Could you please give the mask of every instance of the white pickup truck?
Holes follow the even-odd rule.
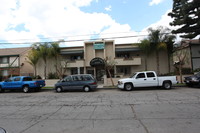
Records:
[[[118,82],[118,88],[129,91],[133,89],[135,87],[162,87],[166,89],[171,89],[172,85],[178,83],[176,77],[177,76],[169,76],[157,77],[157,74],[153,71],[146,71],[144,72],[137,72],[133,74],[130,78],[120,79]]]

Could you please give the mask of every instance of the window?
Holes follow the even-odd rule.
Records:
[[[17,77],[13,80],[16,81],[20,81],[21,78],[19,77]]]
[[[8,70],[2,70],[2,76],[8,76]]]
[[[78,60],[84,59],[83,58],[83,56],[81,55],[73,55],[75,56],[71,56],[71,61]]]
[[[145,78],[145,74],[143,73],[139,73],[137,76],[137,78]]]
[[[153,72],[149,72],[148,74],[147,72],[147,76],[148,78],[155,77],[155,74]]]
[[[92,80],[92,77],[88,75],[84,75],[82,76],[83,80],[87,81],[88,80]]]
[[[6,64],[9,63],[9,58],[7,57],[1,57],[0,60],[1,65],[2,64]]]
[[[117,54],[117,57],[130,58],[130,54],[128,53],[121,53]]]
[[[68,76],[64,78],[64,82],[65,81],[67,82],[72,81],[71,76]]]
[[[73,81],[79,81],[80,79],[76,76],[72,76]]]
[[[24,76],[23,81],[32,81],[32,78],[30,77],[25,77]]]

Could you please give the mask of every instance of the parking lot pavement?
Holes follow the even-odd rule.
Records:
[[[61,93],[57,93],[49,90],[36,93],[30,93],[12,92],[0,93],[0,126],[7,130],[8,133],[100,133],[104,132],[115,133],[177,133],[199,133],[200,129],[200,89],[198,88],[175,87],[171,90],[153,89],[139,89],[129,92],[116,89],[100,89],[94,92],[87,93],[78,91],[74,92],[73,91]]]

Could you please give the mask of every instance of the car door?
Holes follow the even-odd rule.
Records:
[[[146,82],[147,79],[145,73],[138,73],[135,78],[134,87],[145,87],[147,85]]]
[[[8,78],[10,79],[6,79],[3,84],[4,88],[7,89],[13,89],[13,78]]]
[[[13,84],[13,89],[17,89],[21,88],[21,77],[16,77],[13,79],[12,86]]]
[[[64,90],[67,90],[72,89],[72,77],[70,76],[65,77],[62,81],[62,85],[61,85]]]
[[[145,81],[148,86],[149,87],[158,86],[158,80],[156,76],[155,77],[155,73],[151,72],[147,72],[146,74],[147,78],[146,81]]]
[[[73,75],[72,78],[72,89],[82,89],[83,87],[83,82],[81,81],[83,81],[80,75]]]

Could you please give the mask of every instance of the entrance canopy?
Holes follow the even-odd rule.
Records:
[[[90,64],[92,67],[103,66],[105,65],[105,61],[101,58],[97,57],[95,58],[93,58],[90,62]]]

